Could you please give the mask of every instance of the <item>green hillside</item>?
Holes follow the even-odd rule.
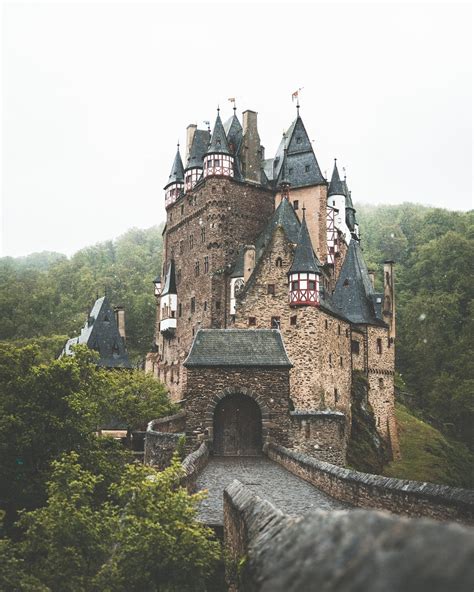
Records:
[[[396,414],[399,431],[402,458],[398,461],[391,462],[385,469],[383,474],[387,476],[449,485],[467,488],[474,488],[474,456],[464,445],[446,438],[438,430],[416,417],[403,405],[397,403]]]

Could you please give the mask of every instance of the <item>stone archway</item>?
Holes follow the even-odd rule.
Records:
[[[219,401],[214,410],[213,427],[214,443],[213,447],[215,455],[224,456],[257,456],[261,454],[262,448],[262,415],[259,405],[253,398],[241,393],[232,393]]]

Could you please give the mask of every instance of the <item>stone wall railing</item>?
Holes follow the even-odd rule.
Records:
[[[185,437],[184,429],[186,416],[185,412],[181,411],[174,415],[169,416],[153,420],[148,424],[145,437],[144,456],[144,463],[159,469],[163,469],[168,466],[174,453],[177,449],[179,440]]]
[[[261,499],[238,481],[234,481],[224,492],[224,545],[229,559],[226,574],[230,592],[300,592],[308,590],[324,590],[328,592],[383,592],[416,591],[444,592],[451,590],[458,592],[471,592],[474,579],[474,530],[455,524],[441,523],[426,519],[410,519],[380,512],[363,510],[313,511],[301,517],[288,517],[268,502]]]
[[[165,433],[182,433],[185,431],[186,415],[185,411],[179,411],[178,413],[168,416],[156,419],[149,422],[147,429],[148,430]]]
[[[364,473],[341,467],[317,460],[305,454],[271,443],[265,445],[264,451],[271,459],[283,465],[287,470],[311,483],[322,491],[335,498],[361,508],[370,508],[383,510],[414,517],[430,517],[439,520],[451,520],[468,524],[474,524],[474,491],[422,482],[403,480]]]
[[[197,477],[207,464],[209,459],[209,448],[206,442],[203,442],[200,447],[185,457],[182,464],[185,474],[181,482],[188,490],[191,493],[195,492],[196,488],[196,481]]]

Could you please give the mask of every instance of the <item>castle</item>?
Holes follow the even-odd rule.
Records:
[[[361,249],[356,213],[345,176],[342,180],[335,161],[330,183],[323,176],[299,111],[282,139],[274,158],[267,158],[258,133],[256,111],[244,110],[241,124],[234,108],[234,114],[223,124],[219,111],[212,132],[188,125],[184,165],[178,148],[164,192],[167,218],[163,234],[163,270],[155,282],[157,313],[154,349],[147,356],[146,369],[167,385],[172,400],[181,404],[189,443],[206,439],[218,455],[258,454],[264,441],[272,441],[337,464],[344,464],[351,425],[352,386],[356,370],[365,375],[377,429],[396,457],[399,447],[394,412],[395,297],[393,261],[384,262],[383,293],[375,290],[375,274],[368,271]]]

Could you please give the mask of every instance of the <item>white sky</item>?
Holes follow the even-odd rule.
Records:
[[[165,219],[163,189],[168,177],[178,138],[184,150],[186,124],[214,120],[218,103],[224,119],[232,113],[227,97],[237,97],[238,114],[247,107],[259,112],[259,132],[268,157],[274,154],[282,134],[296,114],[290,93],[302,86],[301,112],[322,171],[330,173],[334,156],[346,169],[355,202],[388,203],[411,201],[454,209],[472,209],[472,10],[470,4],[303,3],[193,2],[63,2],[4,2],[2,6],[2,254],[15,256],[45,249],[70,254],[84,246],[115,237],[133,226],[146,228]]]

